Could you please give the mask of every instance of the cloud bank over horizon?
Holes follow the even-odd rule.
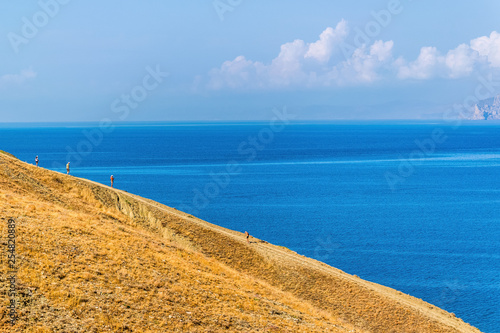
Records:
[[[256,90],[296,88],[300,89],[368,85],[382,80],[401,81],[405,80],[454,79],[468,77],[476,73],[500,69],[500,33],[494,31],[488,36],[479,37],[458,46],[443,53],[435,46],[422,46],[416,59],[408,61],[402,56],[394,55],[394,41],[373,40],[354,47],[347,21],[341,20],[334,28],[328,27],[320,34],[318,40],[308,43],[300,39],[281,45],[279,54],[269,63],[251,60],[241,55],[232,60],[225,61],[220,67],[212,69],[208,74],[206,86],[209,90]]]

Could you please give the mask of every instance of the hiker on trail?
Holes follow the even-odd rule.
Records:
[[[110,178],[111,184],[111,188],[113,188],[114,181],[114,177],[112,174]]]
[[[247,239],[247,243],[250,243],[249,240],[250,235],[249,234],[246,230],[245,232],[246,238]]]
[[[37,155],[35,158],[36,167],[37,166],[38,168],[39,159]]]
[[[70,162],[68,162],[66,166],[67,173],[69,176],[70,170]]]

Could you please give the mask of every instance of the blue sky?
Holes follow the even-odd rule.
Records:
[[[481,79],[493,81],[488,91],[485,87],[480,96],[499,93],[500,45],[500,1],[477,1],[473,2],[411,0],[369,1],[268,1],[260,0],[172,1],[154,0],[146,1],[42,0],[0,3],[0,122],[98,121],[104,119],[135,121],[261,120],[271,118],[273,107],[287,106],[299,119],[327,120],[338,119],[410,119],[439,118],[452,107],[474,99]]]

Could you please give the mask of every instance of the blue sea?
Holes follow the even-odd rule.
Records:
[[[186,211],[212,223],[236,230],[245,231],[258,238],[287,247],[303,255],[315,258],[361,278],[394,288],[446,309],[485,332],[500,332],[500,124],[405,122],[387,122],[361,123],[343,122],[319,124],[311,123],[274,124],[264,123],[141,123],[114,124],[112,128],[90,124],[0,125],[0,148],[27,162],[34,163],[35,154],[40,157],[40,166],[64,172],[66,162],[71,161],[71,174],[108,184],[110,175],[114,175],[116,187]]]

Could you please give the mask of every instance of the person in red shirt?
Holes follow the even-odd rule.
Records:
[[[111,183],[111,187],[113,188],[114,182],[114,177],[112,174],[110,178]]]

